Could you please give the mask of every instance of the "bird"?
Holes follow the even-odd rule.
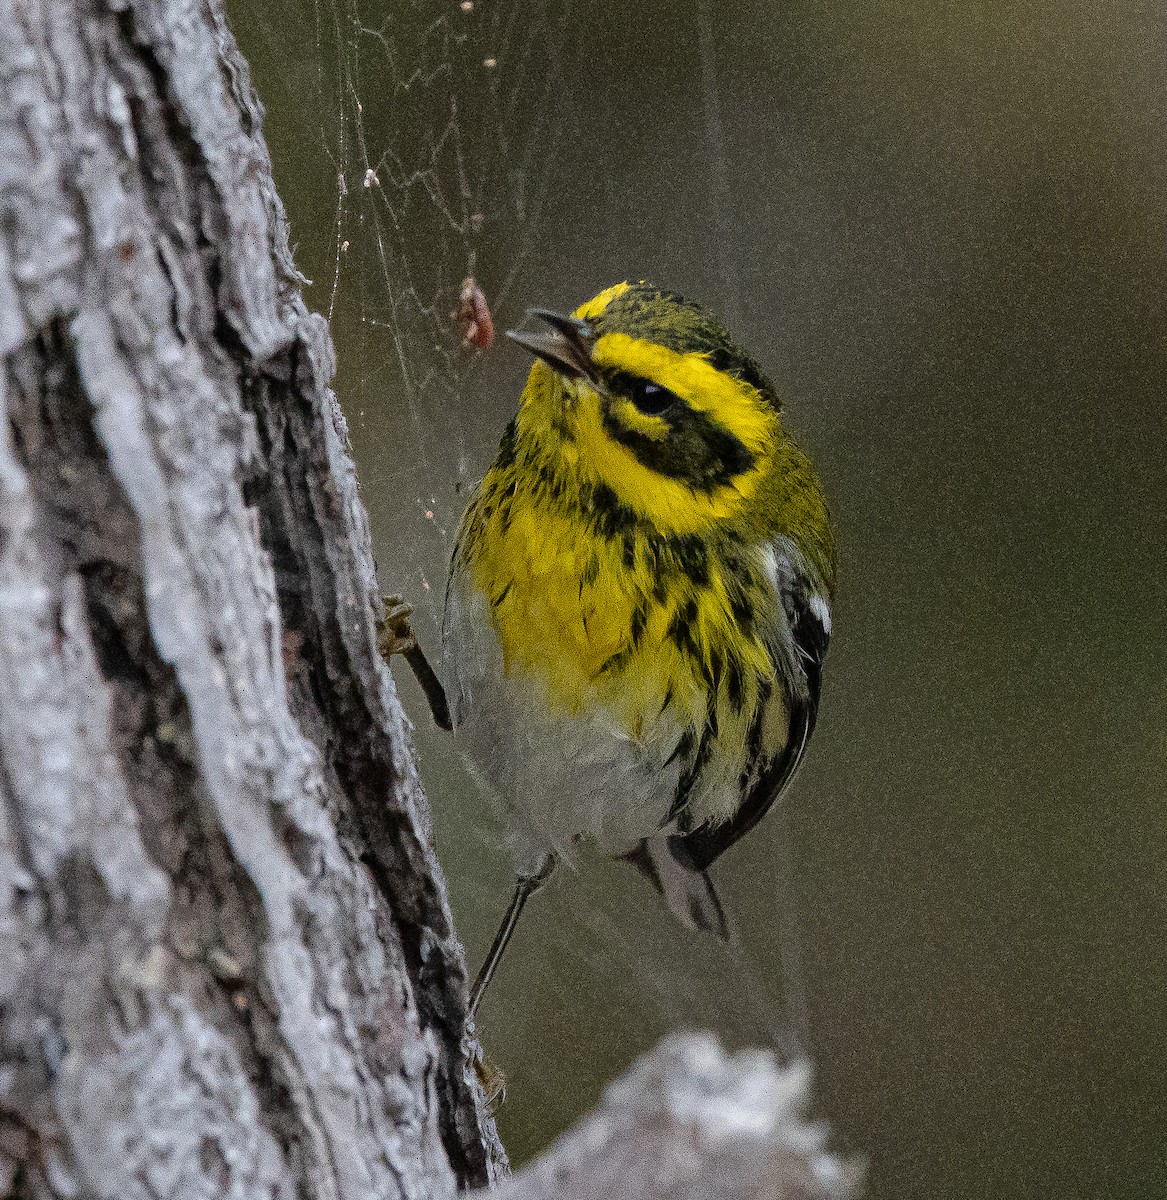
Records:
[[[468,998],[474,1015],[528,902],[584,840],[640,870],[684,926],[730,940],[732,925],[709,872],[716,859],[752,830],[787,789],[802,761],[817,720],[838,567],[832,522],[816,469],[785,428],[779,392],[719,319],[697,303],[646,281],[628,280],[605,289],[568,315],[539,307],[527,311],[540,328],[508,331],[507,337],[534,357],[516,413],[485,476],[469,495],[451,557],[442,628],[442,680],[419,649],[403,599],[388,596],[381,650],[406,653],[440,724],[447,727],[500,818],[516,878],[512,899]]]

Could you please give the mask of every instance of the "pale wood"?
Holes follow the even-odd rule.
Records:
[[[772,1055],[752,1050],[728,1056],[709,1034],[683,1034],[668,1038],[607,1090],[599,1107],[532,1164],[495,1191],[494,1200],[844,1200],[857,1194],[861,1175],[858,1166],[826,1151],[826,1127],[806,1121],[810,1074],[805,1062],[779,1067]]]

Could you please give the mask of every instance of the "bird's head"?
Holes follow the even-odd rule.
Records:
[[[512,339],[538,357],[526,386],[516,428],[517,442],[535,447],[550,470],[607,488],[626,506],[665,532],[694,532],[747,513],[772,475],[788,441],[781,430],[777,392],[759,367],[715,317],[693,302],[645,282],[615,284],[581,306],[570,317],[535,308],[530,314],[547,328],[508,333]]]

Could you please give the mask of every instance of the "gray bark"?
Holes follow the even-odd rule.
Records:
[[[0,431],[0,1193],[21,1198],[440,1197],[497,1179],[506,1165],[472,1065],[463,964],[392,679],[377,653],[374,620],[380,601],[344,425],[329,386],[333,355],[326,327],[302,305],[248,75],[214,0],[0,0],[0,394],[6,418]],[[820,1198],[845,1196],[849,1180],[799,1115],[804,1079],[758,1055],[729,1060],[709,1041],[675,1039],[635,1069],[592,1117],[504,1189],[503,1197]]]
[[[779,1068],[771,1055],[751,1050],[729,1057],[709,1035],[677,1035],[666,1040],[608,1090],[599,1108],[532,1165],[498,1188],[494,1200],[846,1200],[857,1193],[860,1168],[824,1151],[825,1127],[804,1121],[810,1075],[805,1062]]]
[[[377,587],[342,418],[328,389],[333,354],[325,326],[303,308],[248,76],[214,0],[11,0],[0,5],[0,387],[7,416],[0,437],[0,1193],[31,1197],[442,1196],[493,1177],[497,1143],[464,1044],[465,974],[393,684],[376,651]]]

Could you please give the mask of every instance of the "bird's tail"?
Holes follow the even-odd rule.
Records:
[[[732,931],[726,911],[707,871],[700,870],[692,862],[679,837],[664,830],[646,839],[624,857],[644,875],[661,894],[669,908],[681,923],[689,928],[710,933],[727,942],[732,941]]]

